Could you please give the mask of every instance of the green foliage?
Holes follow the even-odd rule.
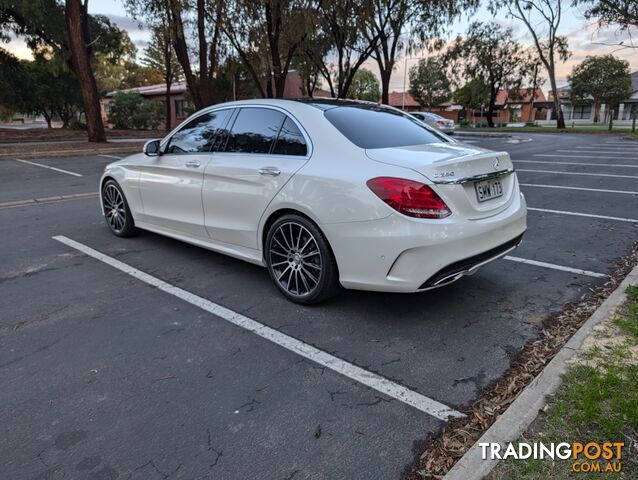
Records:
[[[375,102],[379,100],[380,94],[380,86],[377,77],[369,70],[361,68],[354,75],[350,90],[349,97],[354,99],[371,101]]]
[[[520,88],[522,81],[529,76],[533,68],[535,61],[514,38],[512,29],[505,29],[494,23],[472,22],[465,37],[457,37],[446,54],[446,59],[451,63],[453,71],[469,80],[479,78],[483,80],[489,89],[489,98],[486,116],[489,126],[493,127],[492,117],[497,95],[499,90],[508,90]]]
[[[460,88],[455,91],[453,96],[456,103],[467,109],[480,109],[482,105],[486,105],[489,101],[490,92],[488,87],[479,77],[471,80]]]
[[[442,103],[450,99],[451,95],[451,82],[446,70],[447,70],[444,58],[441,56],[433,56],[426,59],[421,59],[418,64],[412,67],[409,71],[409,75],[410,87],[409,91],[413,98],[423,107],[431,107]]]
[[[66,127],[72,118],[78,115],[82,108],[83,101],[77,80],[64,61],[57,56],[49,57],[42,55],[37,55],[33,61],[19,60],[10,54],[0,50],[0,104],[7,111],[43,115],[49,124],[54,115],[59,116]]]
[[[589,56],[582,62],[574,68],[568,78],[571,88],[571,97],[578,102],[586,102],[592,98],[597,105],[601,102],[615,107],[619,103],[631,95],[631,80],[628,62],[617,58],[612,55],[604,55],[600,56]]]
[[[584,5],[587,9],[584,14],[587,19],[596,19],[601,26],[618,26],[622,30],[628,30],[632,27],[638,27],[638,2],[635,0],[616,0],[612,1],[606,0],[573,0],[573,4]]]
[[[145,67],[160,74],[165,83],[173,83],[179,80],[182,75],[182,70],[171,44],[170,31],[165,25],[157,25],[152,30],[151,39],[144,50],[143,56],[140,61]]]
[[[161,102],[145,100],[139,93],[133,92],[116,92],[110,105],[109,120],[117,129],[147,129],[156,128],[161,121],[164,107]]]

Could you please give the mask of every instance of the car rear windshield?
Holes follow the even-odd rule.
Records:
[[[380,107],[339,106],[325,111],[324,115],[337,129],[353,143],[361,148],[368,149],[386,148],[425,144],[447,142],[444,137],[427,128],[419,121],[396,110]]]

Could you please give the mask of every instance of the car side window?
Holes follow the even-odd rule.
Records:
[[[307,147],[305,138],[298,127],[293,120],[288,117],[287,116],[281,128],[274,147],[272,153],[282,155],[290,155],[303,156],[307,155]]]
[[[189,122],[172,136],[164,153],[179,154],[201,152],[209,152],[216,149],[216,145],[220,138],[224,137],[225,132],[224,128],[230,116],[232,110],[226,109],[206,113],[194,119]]]
[[[245,108],[241,108],[232,127],[229,132],[225,150],[227,152],[256,153],[270,153],[273,142],[277,136],[284,120],[285,115],[278,111],[266,108],[250,107]]]

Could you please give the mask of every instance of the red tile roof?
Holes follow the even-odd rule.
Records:
[[[496,105],[503,105],[506,103],[529,103],[530,101],[532,91],[531,87],[529,88],[523,88],[519,89],[519,96],[509,94],[511,92],[507,90],[500,90],[497,95]],[[534,101],[537,102],[543,102],[547,100],[541,89],[538,86],[536,89]]]
[[[398,107],[403,107],[403,92],[389,92],[388,104],[391,106]],[[416,107],[420,106],[418,102],[407,92],[405,94],[405,107]]]

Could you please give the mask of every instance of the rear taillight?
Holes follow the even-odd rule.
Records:
[[[445,121],[441,120],[437,120],[436,123],[439,125],[443,126],[445,125]]]
[[[394,209],[403,214],[411,217],[422,218],[435,218],[439,219],[449,216],[451,212],[443,200],[427,185],[417,182],[404,179],[388,177],[379,177],[369,180],[367,183],[368,187],[382,200]]]

